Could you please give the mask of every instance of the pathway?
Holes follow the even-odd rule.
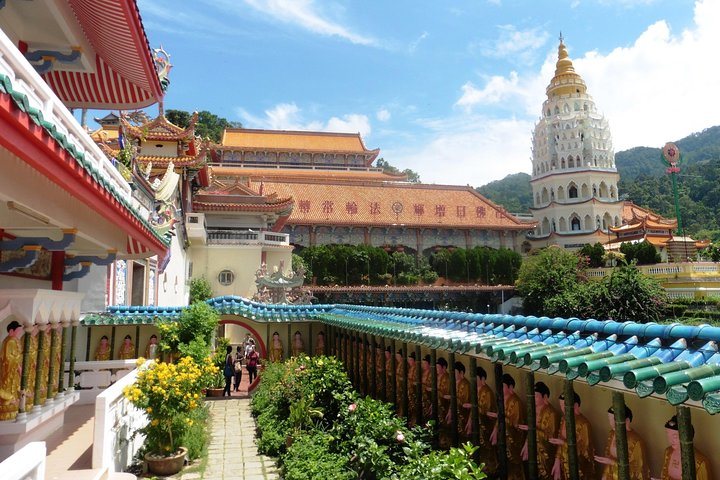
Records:
[[[204,473],[195,472],[184,473],[173,477],[179,480],[279,480],[280,477],[273,459],[263,455],[259,455],[255,443],[255,423],[250,411],[250,399],[234,397],[230,399],[209,400],[211,440],[208,451],[208,459]]]

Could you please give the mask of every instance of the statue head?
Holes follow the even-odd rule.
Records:
[[[477,386],[481,386],[485,384],[487,379],[487,374],[486,370],[482,367],[478,366],[477,368],[476,366],[476,382]]]
[[[514,393],[514,388],[516,384],[514,379],[510,374],[505,373],[502,378],[503,388],[503,392],[504,396],[508,396]]]
[[[445,373],[447,371],[448,365],[447,361],[442,357],[439,357],[436,362],[436,369],[438,374],[441,375]]]
[[[545,405],[549,402],[550,392],[549,387],[543,382],[536,382],[534,388],[535,406],[539,408]]]
[[[456,380],[457,381],[461,380],[465,375],[466,369],[463,363],[458,361],[456,361],[454,365],[455,376]]]
[[[21,334],[22,336],[23,330],[22,325],[18,322],[13,320],[8,324],[7,328],[8,336],[11,336],[15,338],[20,338]]]
[[[427,371],[430,369],[431,363],[431,356],[427,353],[423,358],[422,360],[421,367],[423,371]]]
[[[573,392],[574,396],[574,415],[579,415],[580,411],[581,400],[579,396],[576,392]],[[565,397],[563,393],[559,397],[559,403],[561,412],[564,414],[565,410]]]
[[[677,416],[674,416],[666,422],[665,427],[666,434],[668,442],[670,446],[673,450],[679,450],[680,448],[679,427],[677,419]],[[693,438],[694,436],[694,428],[691,424],[690,429],[690,437]]]
[[[108,337],[105,335],[103,335],[100,340],[100,345],[104,346],[108,346],[107,345],[109,341]]]
[[[124,338],[124,344],[126,345],[130,345],[132,339],[130,335],[126,335]]]
[[[631,409],[625,404],[625,424],[627,429],[629,429],[631,423],[633,418],[633,414]],[[614,408],[611,406],[608,410],[608,419],[610,426],[611,430],[615,430],[615,425]]]
[[[157,335],[153,334],[150,338],[150,344],[154,345],[158,343],[158,339]]]

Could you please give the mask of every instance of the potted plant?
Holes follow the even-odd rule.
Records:
[[[135,383],[125,388],[124,393],[125,397],[138,408],[144,411],[149,421],[147,425],[137,432],[145,435],[145,460],[151,472],[160,475],[169,475],[179,472],[183,465],[187,451],[182,445],[186,432],[192,424],[191,413],[202,404],[201,391],[208,376],[215,374],[216,367],[210,362],[196,363],[191,356],[182,357],[177,363],[170,363],[151,361],[146,368],[140,369]],[[145,360],[141,358],[137,363],[142,364]]]

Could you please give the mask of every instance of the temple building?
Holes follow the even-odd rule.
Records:
[[[588,243],[607,242],[611,227],[619,227],[623,221],[623,202],[619,200],[617,185],[619,180],[619,175],[615,166],[611,134],[607,120],[599,113],[582,77],[576,73],[565,46],[561,38],[555,74],[546,89],[547,99],[543,104],[541,117],[534,129],[532,151],[532,175],[531,182],[533,198],[532,214],[538,224],[530,239],[534,247],[558,245],[571,249],[577,249]]]
[[[210,171],[212,177],[227,185],[242,181],[257,192],[274,193],[281,198],[293,198],[294,207],[288,217],[273,225],[272,229],[289,235],[291,243],[297,248],[328,244],[366,244],[419,255],[428,255],[438,247],[472,248],[479,245],[521,251],[525,233],[532,229],[532,225],[522,222],[469,187],[410,183],[405,177],[386,173],[372,165],[380,151],[366,148],[359,134],[238,129],[227,129],[213,156]]]

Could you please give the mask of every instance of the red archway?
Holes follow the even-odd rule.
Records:
[[[219,321],[219,325],[234,324],[247,329],[256,340],[256,346],[259,347],[259,353],[261,358],[267,358],[267,352],[265,343],[262,336],[258,333],[256,329],[251,326],[244,321],[236,318],[223,318]],[[255,379],[252,384],[248,386],[248,393],[249,393],[256,388],[260,379],[259,374]]]

